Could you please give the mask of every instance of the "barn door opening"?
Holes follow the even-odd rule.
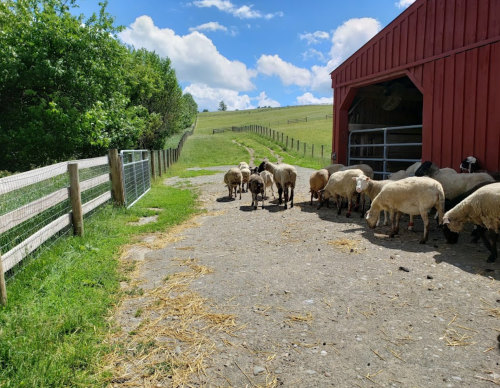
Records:
[[[420,161],[422,153],[422,123],[423,95],[407,76],[398,78],[359,88],[349,110],[349,121],[348,164],[368,163],[380,178],[384,178],[389,174],[408,167],[416,161]]]

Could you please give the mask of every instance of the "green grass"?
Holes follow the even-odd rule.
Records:
[[[162,231],[187,219],[196,211],[196,194],[189,190],[172,188],[156,183],[148,193],[131,210],[115,209],[110,206],[95,214],[85,223],[85,237],[62,238],[37,258],[30,261],[7,283],[8,303],[6,307],[0,307],[0,387],[62,387],[77,386],[94,387],[103,386],[104,376],[98,374],[100,357],[110,350],[103,341],[110,328],[107,318],[120,298],[119,283],[126,276],[119,270],[118,255],[121,246],[130,242],[131,237],[139,233]],[[137,221],[141,216],[158,214],[158,222],[139,226],[126,225],[130,221]],[[147,209],[152,207],[164,210],[157,211]]]

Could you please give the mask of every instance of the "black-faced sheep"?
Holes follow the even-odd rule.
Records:
[[[496,244],[498,237],[500,222],[500,183],[494,183],[480,188],[458,204],[452,209],[446,212],[443,219],[443,223],[453,232],[458,233],[463,229],[465,223],[470,222],[478,226],[478,232],[490,254],[486,262],[493,262],[497,259],[498,255]],[[488,232],[491,241],[485,236]]]
[[[240,198],[238,199],[241,199],[242,184],[243,179],[242,174],[239,168],[232,168],[228,170],[228,171],[224,176],[224,182],[227,186],[229,191],[229,197],[231,200],[233,190],[234,188],[234,194],[236,199],[236,192],[237,188],[239,188]]]
[[[268,161],[264,161],[260,164],[258,169],[259,173],[266,170],[272,173],[276,185],[278,189],[279,199],[279,204],[283,204],[282,196],[284,192],[284,208],[287,209],[287,203],[290,199],[291,207],[293,207],[293,203],[294,191],[297,175],[297,171],[293,166],[286,164],[274,164]],[[290,187],[290,197],[288,194],[288,190]]]
[[[351,169],[344,171],[339,171],[331,175],[324,189],[320,190],[320,199],[318,209],[321,208],[324,201],[328,201],[330,197],[335,199],[337,206],[337,214],[340,215],[341,209],[342,197],[348,200],[348,211],[345,217],[351,217],[352,199],[357,195],[356,188],[356,182],[352,179],[360,175],[363,175],[363,171],[356,169]]]
[[[429,161],[425,161],[415,173],[416,176],[427,176],[434,179],[442,184],[446,199],[452,199],[465,192],[473,188],[481,182],[495,182],[492,176],[486,173],[462,174],[458,174],[453,169],[453,172],[442,169],[441,170],[433,163]]]
[[[254,206],[254,209],[257,209],[258,205],[258,194],[261,194],[262,204],[262,208],[264,208],[264,196],[265,184],[263,178],[258,174],[257,169],[252,174],[249,179],[248,186],[252,196],[252,202],[251,206]]]
[[[385,185],[373,201],[370,209],[367,213],[365,218],[370,228],[374,228],[382,210],[386,210],[390,212],[392,226],[389,236],[394,237],[399,231],[399,220],[402,213],[413,215],[420,215],[424,223],[424,233],[419,243],[424,244],[428,239],[429,226],[428,211],[434,207],[438,210],[440,225],[442,222],[444,207],[444,192],[441,184],[435,180],[425,177],[410,177],[402,180],[391,182]]]
[[[319,190],[324,189],[328,181],[330,175],[327,169],[322,169],[312,173],[310,176],[310,196],[311,194],[310,205],[314,204],[313,203],[313,198],[319,199]]]

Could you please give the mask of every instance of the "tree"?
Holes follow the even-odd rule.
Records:
[[[194,123],[198,110],[198,106],[194,99],[190,93],[185,93],[182,97],[182,113],[181,122],[184,129],[190,126]]]
[[[221,111],[227,111],[227,105],[223,102],[225,101],[220,101],[218,110]]]

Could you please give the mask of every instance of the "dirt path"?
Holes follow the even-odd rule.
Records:
[[[201,191],[200,199],[207,213],[156,241],[152,236],[148,250],[128,258],[143,259],[135,273],[133,286],[144,291],[125,301],[116,318],[125,333],[143,333],[140,341],[129,336],[130,348],[135,349],[148,338],[156,341],[150,352],[134,353],[114,364],[114,373],[126,380],[114,379],[115,387],[134,382],[142,386],[178,386],[189,377],[174,376],[167,370],[162,374],[158,366],[163,359],[194,370],[203,363],[204,373],[190,375],[194,386],[223,387],[490,387],[500,383],[500,356],[497,337],[500,331],[500,301],[499,264],[485,264],[487,254],[483,246],[467,243],[470,237],[462,235],[460,245],[447,246],[438,228],[432,227],[428,245],[417,244],[422,232],[422,222],[417,218],[414,232],[402,231],[402,236],[392,239],[386,238],[387,228],[369,229],[357,215],[348,220],[330,208],[319,209],[309,205],[308,179],[312,169],[299,168],[294,208],[286,210],[272,201],[255,211],[250,206],[250,194],[244,194],[242,200],[228,200],[222,174],[231,166],[212,168],[221,173],[184,180],[169,179],[164,184],[191,186]],[[191,295],[191,301],[178,308],[179,295]],[[149,362],[154,368],[151,374],[143,373]],[[182,292],[173,288],[176,281],[183,284]],[[201,300],[198,310],[192,307]]]

